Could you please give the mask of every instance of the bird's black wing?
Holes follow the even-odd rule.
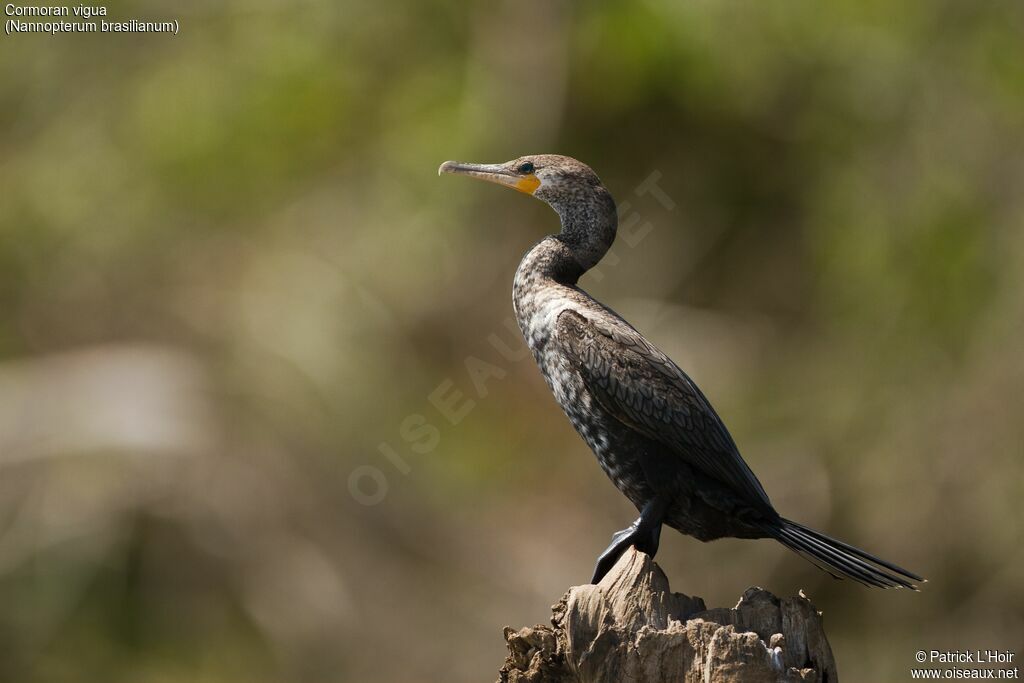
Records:
[[[760,483],[744,461],[722,421],[693,381],[672,361],[620,318],[591,319],[571,310],[565,310],[559,316],[553,341],[558,344],[575,360],[587,388],[612,415],[625,424],[650,438],[667,446],[696,470],[724,484],[750,504],[772,510],[768,497]]]

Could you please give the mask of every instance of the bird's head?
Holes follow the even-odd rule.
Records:
[[[584,208],[597,202],[604,204],[610,199],[597,174],[585,164],[567,156],[555,155],[530,155],[499,164],[477,164],[447,161],[439,167],[439,174],[448,173],[469,176],[508,187],[533,196],[547,203],[564,217],[567,210]]]

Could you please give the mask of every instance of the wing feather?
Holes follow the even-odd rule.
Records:
[[[554,339],[577,364],[587,388],[615,418],[648,437],[665,445],[695,469],[727,486],[749,504],[771,510],[771,504],[761,484],[743,460],[722,421],[692,380],[664,354],[648,342],[634,329],[619,318],[596,320],[566,309],[558,317]]]

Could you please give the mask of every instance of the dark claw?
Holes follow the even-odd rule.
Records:
[[[631,526],[613,534],[611,544],[602,552],[597,561],[591,583],[598,583],[611,569],[627,549],[632,546],[652,557],[656,554],[659,545],[661,526],[660,522],[645,522],[643,513]]]
[[[591,583],[598,583],[610,570],[622,555],[630,546],[635,544],[639,523],[639,519],[634,524],[627,528],[613,534],[611,544],[602,552],[597,561]]]

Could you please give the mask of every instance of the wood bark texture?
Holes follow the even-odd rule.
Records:
[[[671,592],[665,574],[647,555],[630,548],[599,584],[572,587],[553,608],[552,626],[539,625],[516,630],[506,627],[504,634],[509,654],[498,676],[498,683],[768,683],[795,682],[838,683],[835,664],[822,624],[822,616],[803,594],[783,600],[755,586],[747,590],[734,608],[707,608],[701,598]]]

